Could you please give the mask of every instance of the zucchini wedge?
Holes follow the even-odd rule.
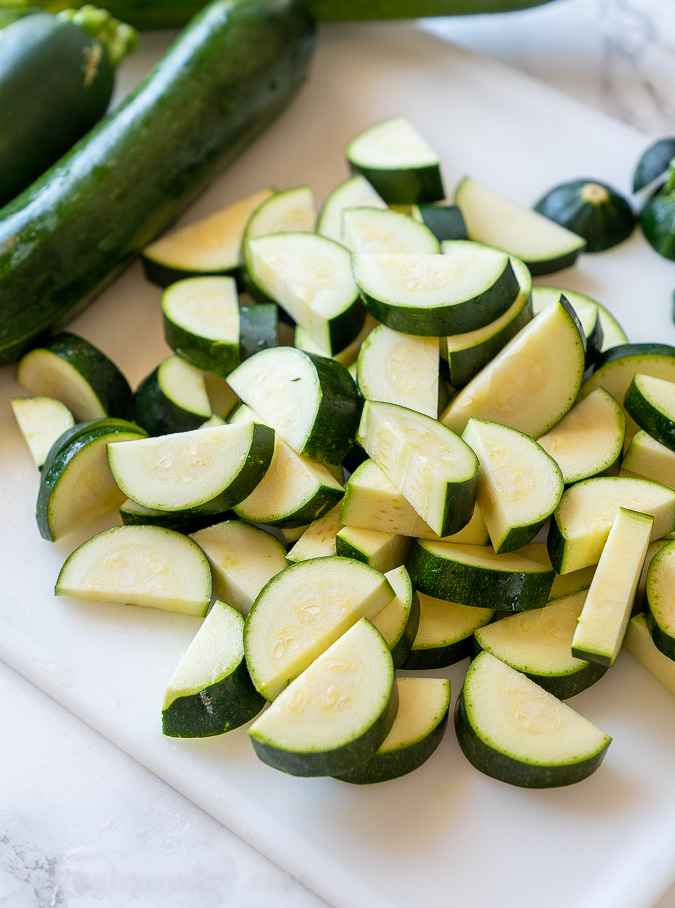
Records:
[[[635,476],[649,479],[675,489],[675,452],[654,439],[643,430],[639,430],[633,437],[621,462],[621,475]]]
[[[335,538],[342,525],[339,520],[341,502],[321,517],[315,520],[305,528],[300,536],[286,554],[286,561],[290,564],[319,557],[332,556],[337,555]]]
[[[433,233],[424,225],[403,212],[377,207],[371,208],[348,208],[342,212],[342,226],[341,241],[353,254],[437,254],[441,252],[439,243]]]
[[[658,650],[670,659],[675,661],[675,598],[673,594],[673,581],[675,577],[675,543],[670,542],[652,557],[647,574],[645,591],[646,597],[646,607],[645,614],[647,625],[653,641]]]
[[[390,649],[395,670],[400,668],[405,661],[417,633],[420,619],[420,606],[419,597],[412,585],[409,574],[403,565],[395,569],[388,571],[385,575],[395,594],[394,598],[380,611],[371,618],[371,622],[382,635]]]
[[[640,428],[646,432],[654,439],[671,450],[675,450],[675,382],[640,373],[635,373],[624,399],[624,407]]]
[[[410,537],[391,534],[355,527],[345,526],[340,529],[335,538],[336,552],[340,556],[353,558],[368,564],[384,573],[391,571],[403,565],[407,557],[412,541]]]
[[[646,614],[641,612],[630,619],[624,640],[624,648],[641,664],[666,688],[675,696],[675,662],[659,650],[655,644],[649,630]]]
[[[628,343],[628,336],[613,314],[596,300],[587,295],[573,290],[541,285],[535,285],[532,290],[532,298],[533,310],[537,313],[550,303],[558,300],[561,294],[565,295],[577,314],[584,330],[587,340],[587,360],[594,359],[597,352]],[[597,309],[597,319],[593,311]]]
[[[149,375],[144,378],[134,393],[132,407],[135,421],[151,435],[158,436],[197,429],[213,415],[203,371],[176,354],[165,358]]]
[[[54,442],[68,429],[74,425],[74,417],[66,405],[60,401],[49,397],[38,396],[34,397],[15,397],[10,400],[14,416],[36,466],[41,469]]]
[[[608,185],[595,180],[581,179],[566,182],[555,187],[545,194],[534,206],[535,210],[586,240],[586,252],[593,253],[610,249],[631,237],[637,219],[628,201],[614,189]]]
[[[494,609],[463,605],[419,593],[420,616],[418,629],[407,658],[401,667],[405,670],[422,670],[444,668],[473,655],[473,636],[476,631],[491,621],[495,613]]]
[[[353,208],[372,208],[387,209],[387,205],[368,180],[361,174],[354,174],[334,188],[323,203],[317,217],[316,232],[321,235],[338,242],[342,242],[342,217],[345,210]]]
[[[547,788],[573,784],[586,778],[597,770],[605,756],[612,739],[575,711],[521,673],[506,665],[487,652],[482,652],[472,663],[465,678],[455,711],[455,727],[460,747],[471,764],[482,773],[509,784],[529,788]]]

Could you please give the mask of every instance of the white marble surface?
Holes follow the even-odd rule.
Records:
[[[15,908],[114,906],[140,908],[185,906],[244,908],[318,908],[323,902],[243,842],[0,662],[0,806],[0,907]],[[438,20],[424,25],[445,37],[517,67],[553,86],[654,135],[675,133],[675,4],[670,0],[558,0],[547,6],[507,16]],[[657,908],[675,908],[675,891],[669,892]]]

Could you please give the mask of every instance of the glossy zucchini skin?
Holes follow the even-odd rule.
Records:
[[[627,240],[633,232],[636,220],[634,212],[626,199],[611,187],[596,180],[582,179],[561,184],[546,193],[535,206],[535,210],[584,238],[586,242],[586,252],[600,252],[613,247]]]
[[[63,158],[4,209],[0,218],[0,365],[16,359],[56,325],[74,314],[75,308],[90,301],[145,246],[163,231],[227,164],[231,162],[284,107],[303,78],[313,44],[314,23],[294,0],[214,0],[191,22],[138,88]]]

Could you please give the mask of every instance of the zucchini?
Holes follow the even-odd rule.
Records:
[[[426,226],[440,242],[458,240],[467,240],[468,236],[463,216],[458,206],[453,204],[423,204],[411,206],[410,215]]]
[[[317,233],[337,242],[342,242],[342,214],[347,209],[368,207],[386,209],[386,204],[366,178],[360,174],[355,174],[335,187],[326,198],[318,214],[316,229]]]
[[[532,288],[532,299],[533,309],[537,314],[547,304],[557,301],[561,294],[565,295],[577,314],[584,330],[587,342],[587,360],[591,357],[595,360],[597,352],[628,343],[628,338],[625,331],[612,313],[594,299],[577,291],[555,287],[539,285]],[[598,310],[596,318],[593,310]]]
[[[355,527],[345,526],[338,531],[335,538],[336,554],[345,557],[350,557],[368,564],[385,574],[403,565],[408,554],[412,541],[410,537],[403,536]]]
[[[630,343],[616,346],[603,351],[598,357],[592,375],[584,381],[579,393],[581,397],[585,397],[598,387],[602,387],[622,404],[635,374],[642,373],[669,381],[675,381],[675,347],[658,343]],[[635,430],[633,420],[627,420],[627,436],[631,438]]]
[[[650,633],[645,613],[641,612],[630,619],[624,640],[624,648],[639,662],[665,687],[675,695],[675,662],[657,648]]]
[[[487,775],[513,785],[530,788],[547,788],[573,784],[586,778],[596,771],[604,758],[612,739],[575,711],[525,676],[506,665],[487,652],[483,652],[472,662],[465,679],[455,710],[455,727],[461,750],[475,768]]]
[[[439,241],[427,227],[402,212],[389,209],[360,207],[347,209],[342,212],[342,231],[340,239],[343,244],[354,253],[361,254],[407,253],[420,255],[440,253]]]
[[[341,503],[330,510],[322,517],[315,520],[305,528],[300,536],[286,554],[286,561],[290,564],[319,557],[337,555],[335,538],[342,525],[339,521]]]
[[[639,426],[655,440],[671,450],[675,450],[675,382],[636,372],[627,391],[623,402],[626,410]]]
[[[20,430],[27,444],[34,462],[38,469],[42,467],[53,444],[65,431],[74,425],[74,418],[70,410],[60,401],[50,397],[39,396],[27,398],[17,397],[11,399],[12,410]]]
[[[5,123],[12,125],[0,133],[0,207],[8,203],[63,155],[101,119],[107,110],[113,92],[115,67],[134,46],[137,35],[132,28],[117,21],[107,11],[88,6],[79,11],[53,16],[39,11],[4,28],[2,32],[2,53],[0,57],[0,105]]]
[[[191,431],[198,428],[211,417],[212,411],[204,376],[201,370],[177,354],[166,358],[142,381],[134,393],[132,405],[134,420],[150,434],[157,436],[170,433]]]
[[[654,142],[641,156],[635,170],[633,180],[633,191],[637,193],[649,188],[649,186],[659,180],[663,183],[668,173],[670,161],[675,157],[675,137],[667,137]]]
[[[157,509],[147,508],[134,502],[130,499],[126,499],[119,507],[119,512],[124,525],[152,525],[174,530],[187,535],[205,527],[215,524],[235,516],[232,511],[208,514],[196,514],[189,511],[164,511]]]
[[[371,622],[382,635],[390,649],[395,670],[401,667],[408,655],[418,629],[420,618],[420,604],[419,597],[412,585],[409,574],[403,565],[384,574],[396,596],[381,610],[371,618]]]
[[[0,226],[0,364],[16,360],[56,324],[72,316],[74,308],[88,301],[177,217],[227,163],[231,162],[285,105],[303,77],[313,41],[314,25],[305,12],[292,0],[214,0],[192,22],[139,87],[73,149],[2,211]]]
[[[621,475],[636,476],[654,481],[675,489],[675,452],[654,439],[643,430],[639,430],[633,437],[621,463]]]
[[[473,633],[491,621],[495,613],[494,609],[464,605],[418,593],[420,611],[419,626],[408,656],[402,666],[403,670],[422,670],[442,668],[452,665],[472,655],[473,651]]]
[[[632,234],[637,219],[628,201],[614,189],[606,184],[593,180],[581,179],[560,184],[545,194],[534,206],[535,210],[586,240],[586,251],[592,253],[607,250],[627,240]]]
[[[668,172],[664,186],[646,202],[639,214],[640,224],[644,235],[648,242],[659,254],[671,260],[675,259],[675,157],[670,163]]]
[[[675,576],[675,543],[670,542],[652,557],[647,574],[645,591],[647,604],[646,611],[647,625],[653,641],[658,650],[670,659],[675,661],[675,598],[673,594],[673,580]]]

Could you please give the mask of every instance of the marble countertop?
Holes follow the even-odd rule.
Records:
[[[0,726],[3,730],[0,752],[0,906],[23,908],[117,906],[178,908],[185,905],[237,908],[317,908],[325,903],[242,841],[6,666],[0,662]],[[550,85],[655,136],[675,133],[675,6],[671,0],[558,0],[550,5],[507,16],[428,20],[423,27],[453,42],[459,43],[520,69]],[[675,888],[658,903],[658,908],[675,908]]]

